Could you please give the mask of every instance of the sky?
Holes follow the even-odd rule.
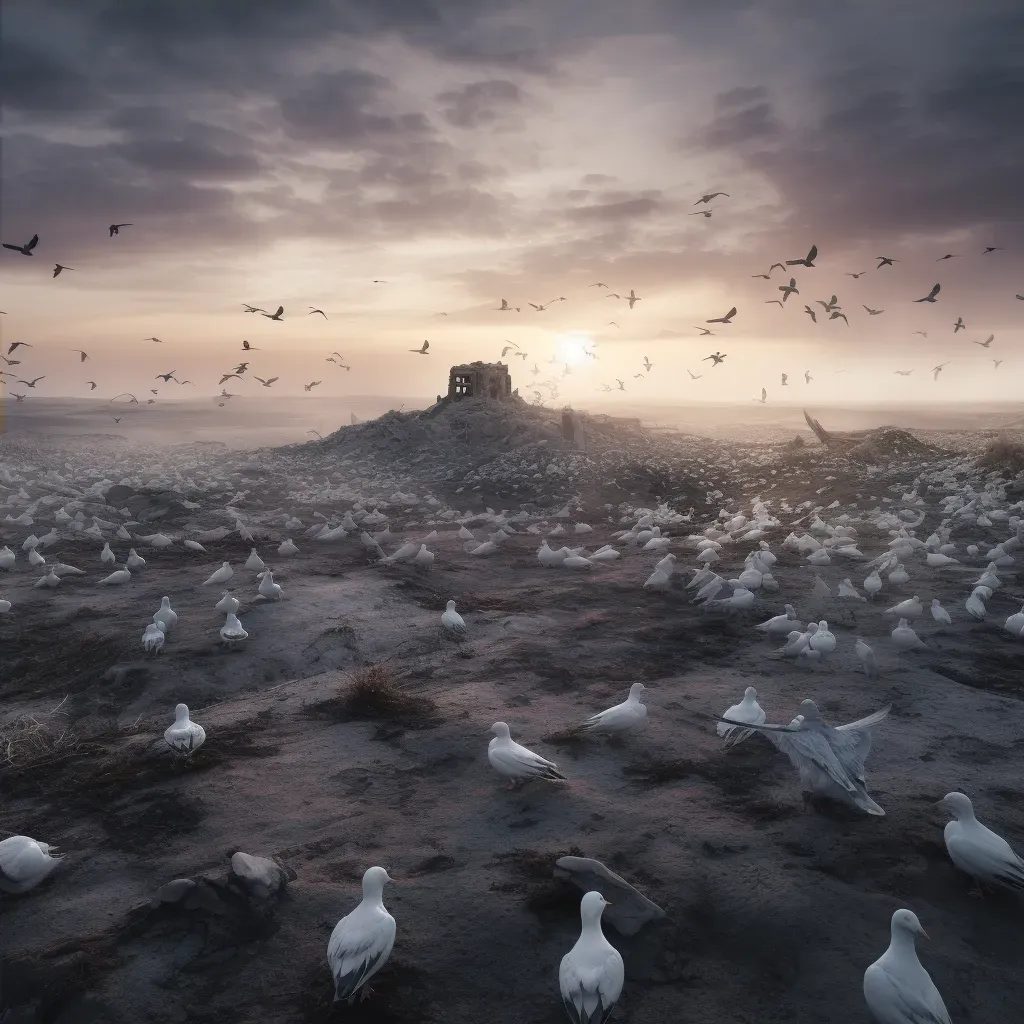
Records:
[[[0,236],[9,244],[41,236],[32,258],[0,249],[0,325],[5,351],[17,340],[9,392],[100,399],[126,390],[157,401],[218,395],[220,376],[245,358],[246,378],[226,381],[230,393],[299,395],[315,380],[318,395],[397,395],[429,400],[446,390],[449,366],[477,359],[504,358],[523,397],[549,404],[747,402],[766,389],[768,402],[829,403],[1018,400],[1024,360],[1024,209],[1024,6],[1005,0],[906,2],[687,0],[171,0],[33,0],[0,7],[2,126]],[[772,263],[804,257],[813,244],[820,250],[814,268],[788,267],[762,279]],[[848,321],[829,318],[818,303],[835,294]],[[770,303],[792,275],[799,289],[781,306]],[[281,322],[243,311],[245,303],[285,314]],[[705,325],[734,306],[732,324]],[[938,283],[938,302],[914,303]],[[170,371],[193,387],[153,379]],[[44,375],[33,390],[15,381]]]

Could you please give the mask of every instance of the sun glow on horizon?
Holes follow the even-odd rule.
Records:
[[[571,331],[566,333],[556,335],[556,356],[557,360],[570,366],[576,366],[584,364],[589,359],[588,352],[593,352],[594,340],[588,333],[581,331]]]

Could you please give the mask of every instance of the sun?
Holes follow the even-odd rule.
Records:
[[[592,350],[593,340],[585,331],[572,331],[556,336],[556,357],[559,361],[571,366],[582,365],[586,360],[588,350]]]

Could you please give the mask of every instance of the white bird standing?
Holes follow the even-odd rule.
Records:
[[[227,612],[225,624],[220,629],[219,634],[222,640],[230,646],[237,644],[247,639],[248,635],[247,631],[243,628],[240,621],[233,612]]]
[[[931,613],[933,620],[942,625],[951,625],[951,619],[947,610],[943,608],[938,598],[936,598],[931,600]]]
[[[895,615],[908,618],[920,616],[923,612],[923,607],[917,595],[915,595],[910,599],[904,600],[885,610],[887,614]]]
[[[981,886],[987,884],[1024,892],[1024,859],[1018,856],[1006,841],[977,820],[970,798],[959,792],[950,792],[940,802],[955,818],[946,824],[944,831],[945,844],[950,857],[955,866],[973,878],[978,886],[977,895],[982,894]]]
[[[457,612],[454,600],[449,600],[446,606],[446,610],[442,613],[441,618],[442,624],[449,630],[455,633],[461,634],[465,634],[467,631],[466,625],[461,615]]]
[[[559,988],[569,1019],[575,1024],[604,1024],[608,1019],[614,1005],[621,993],[624,981],[624,965],[621,955],[605,938],[601,925],[601,917],[607,902],[599,891],[590,891],[582,897],[580,911],[582,926],[580,936],[573,948],[562,959],[559,970]]]
[[[902,650],[907,650],[919,648],[925,648],[927,645],[921,640],[905,618],[901,618],[897,627],[892,630],[891,636],[895,645]]]
[[[266,567],[261,557],[259,556],[256,548],[252,548],[244,566],[247,570],[256,571],[263,571]]]
[[[233,570],[229,562],[226,561],[204,582],[203,586],[221,584],[231,579],[234,575]]]
[[[396,921],[384,906],[382,898],[384,883],[393,881],[383,867],[374,866],[367,869],[362,878],[362,900],[358,906],[338,922],[332,932],[327,946],[327,959],[335,984],[334,1006],[346,1001],[351,1005],[358,993],[363,1000],[372,992],[366,984],[386,963],[392,951],[396,934]]]
[[[148,653],[159,653],[164,643],[165,638],[163,629],[159,623],[154,621],[148,624],[142,636],[142,643],[144,650]]]
[[[565,776],[561,774],[556,764],[538,755],[511,739],[509,727],[505,722],[495,722],[490,729],[494,736],[490,741],[488,748],[488,758],[492,766],[501,774],[510,779],[509,789],[514,789],[528,779],[540,778],[550,781],[560,780],[565,781]]]
[[[803,624],[797,620],[796,612],[792,605],[786,604],[784,614],[777,615],[764,622],[758,624],[754,627],[770,635],[785,635],[794,630],[799,630],[803,628]]]
[[[891,942],[885,953],[865,970],[863,985],[865,1001],[878,1024],[951,1024],[950,1016],[936,987],[918,959],[914,935],[928,937],[916,915],[907,909],[900,909],[893,914],[891,925]]]
[[[20,835],[14,835],[0,842],[0,890],[13,894],[25,892],[40,884],[57,866],[61,859],[60,855],[54,856],[55,846]]]
[[[748,686],[745,690],[743,698],[741,702],[728,708],[722,717],[732,721],[760,725],[766,721],[766,714],[757,701],[757,690],[752,686]],[[720,721],[717,724],[717,734],[725,740],[725,748],[737,745],[754,734],[754,730]]]
[[[412,564],[418,568],[427,571],[431,570],[435,557],[433,552],[429,551],[425,543],[421,543],[418,551],[412,559]]]
[[[142,556],[138,555],[134,548],[130,548],[129,553],[126,559],[126,567],[130,570],[140,569],[146,565],[146,561]]]
[[[855,644],[855,652],[862,664],[865,675],[870,679],[874,679],[879,677],[880,673],[874,653],[871,647],[862,639],[858,637]]]
[[[161,600],[160,608],[154,613],[152,621],[162,626],[163,633],[168,633],[176,626],[178,619],[177,613],[171,608],[169,598],[165,595]]]
[[[175,721],[164,733],[165,742],[177,752],[191,755],[202,745],[206,737],[205,730],[199,725],[191,721],[189,717],[189,710],[186,704],[180,702],[175,708]]]
[[[266,599],[271,601],[280,599],[283,592],[281,586],[274,582],[272,571],[268,569],[263,574],[258,589],[259,595]]]
[[[631,685],[628,697],[626,701],[590,717],[579,727],[594,733],[611,735],[624,733],[642,725],[646,721],[648,710],[640,698],[645,688],[644,683],[636,682]]]
[[[116,556],[110,547],[109,542],[105,542],[100,557],[102,563],[112,565],[116,562]]]
[[[240,606],[239,600],[233,596],[230,591],[224,591],[221,598],[214,607],[214,610],[223,614],[232,614],[237,612]]]

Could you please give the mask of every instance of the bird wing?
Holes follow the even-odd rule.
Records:
[[[396,922],[386,911],[369,922],[355,911],[339,922],[332,933],[328,946],[327,957],[335,983],[335,1000],[340,1001],[352,997],[386,961],[393,948],[396,931]]]
[[[508,747],[501,747],[498,752],[510,755],[512,762],[519,766],[520,770],[524,770],[538,775],[562,777],[556,764],[544,758],[512,740]]]
[[[35,247],[39,240],[38,234],[34,234],[30,241],[23,247],[27,250],[31,250]]]
[[[816,259],[818,252],[816,245],[812,245],[812,246],[806,257],[806,262],[813,262],[814,259]]]
[[[891,710],[891,703],[883,708],[861,719],[842,725],[835,727],[834,731],[838,732],[853,731],[857,731],[867,729],[881,722],[887,717]]]
[[[946,843],[952,853],[956,853],[960,860],[970,867],[976,869],[976,877],[987,877],[1001,882],[1008,887],[1024,891],[1024,862],[1006,844],[1005,849],[997,848],[994,843],[986,844],[982,841],[966,839],[961,836],[946,837]]]
[[[865,995],[871,992],[872,1002],[884,1005],[890,1012],[887,1018],[892,1024],[951,1024],[949,1013],[934,986],[929,990],[916,991],[891,974],[879,962],[870,966],[865,973],[864,984]]]

